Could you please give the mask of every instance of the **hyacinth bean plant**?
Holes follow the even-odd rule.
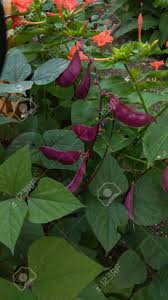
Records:
[[[137,16],[137,31],[136,40],[130,40],[129,35],[126,43],[116,37],[121,27],[117,13],[123,1],[75,0],[14,0],[5,2],[8,50],[0,81],[0,276],[0,294],[7,300],[106,300],[166,300],[168,293],[168,106],[168,72],[166,60],[168,52],[166,46],[161,49],[157,39],[151,42],[144,40],[143,15],[140,10]],[[117,22],[115,27],[111,26],[112,19]]]

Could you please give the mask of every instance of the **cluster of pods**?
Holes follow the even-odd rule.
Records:
[[[71,165],[78,162],[79,159],[82,158],[76,173],[74,177],[67,187],[73,194],[80,186],[82,182],[84,176],[86,172],[86,167],[89,156],[89,151],[87,151],[83,153],[80,151],[61,151],[51,147],[43,146],[38,149],[48,158],[48,159],[56,161],[65,165]],[[85,142],[90,142],[95,140],[99,129],[99,124],[95,125],[97,126],[91,126],[93,127],[82,125],[74,125],[73,124],[72,129],[76,135],[79,139]]]
[[[72,193],[76,192],[79,188],[82,182],[85,175],[86,171],[87,162],[89,158],[89,150],[83,153],[80,151],[61,151],[51,147],[43,146],[38,149],[49,159],[56,161],[65,165],[71,165],[79,162],[79,166],[74,177],[67,187]],[[155,121],[155,118],[151,115],[147,113],[138,112],[134,110],[129,106],[123,103],[117,96],[111,95],[109,99],[108,109],[113,118],[117,120],[127,126],[134,128],[138,128],[146,126]],[[76,51],[67,69],[58,77],[55,83],[63,87],[68,87],[76,83],[81,73],[82,69],[81,61],[79,55],[79,51]],[[75,134],[78,138],[84,142],[94,142],[101,128],[101,124],[104,120],[99,120],[97,124],[93,126],[87,126],[82,124],[72,125],[72,129]],[[91,75],[90,70],[91,62],[89,62],[86,72],[83,78],[79,84],[75,88],[75,97],[78,99],[83,99],[87,97],[89,90],[91,82]],[[127,194],[125,199],[124,204],[128,211],[128,216],[130,220],[134,220],[133,211],[134,184],[132,184]],[[168,193],[168,166],[163,175],[163,187],[164,191]]]
[[[67,87],[71,86],[75,84],[80,74],[81,74],[82,68],[81,60],[79,55],[79,51],[76,51],[67,69],[60,75],[56,81],[56,85],[57,84],[63,87]],[[90,88],[91,80],[91,75],[90,70],[91,62],[89,62],[88,65],[86,72],[83,78],[79,84],[75,89],[75,97],[79,99],[83,99],[87,97]]]

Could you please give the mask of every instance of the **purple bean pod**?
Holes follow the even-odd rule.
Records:
[[[81,152],[79,151],[61,151],[51,147],[50,147],[43,146],[38,149],[49,159],[52,160],[54,160],[65,165],[71,165],[75,163],[79,158],[81,154]]]
[[[83,79],[77,87],[75,93],[76,98],[81,99],[82,99],[86,98],[89,92],[91,81],[90,65],[90,63],[89,63],[87,68],[86,73]]]
[[[68,87],[72,85],[77,79],[81,71],[82,65],[81,66],[81,61],[79,56],[79,52],[77,51],[74,55],[69,65],[65,71],[57,78],[56,83],[61,86],[64,87]]]
[[[132,185],[129,190],[126,196],[124,203],[125,208],[128,210],[128,216],[129,220],[133,220],[134,219],[133,214],[133,203],[134,189],[134,185]]]
[[[134,128],[142,127],[151,123],[155,121],[155,119],[152,115],[145,113],[136,112],[131,109],[126,105],[121,102],[116,96],[112,96],[110,99],[109,106],[109,110],[112,114],[114,118],[115,118],[126,125],[130,127],[136,127]]]
[[[74,177],[70,183],[67,187],[70,192],[74,193],[80,186],[82,182],[84,176],[86,172],[86,168],[87,162],[89,155],[89,154],[87,151],[85,154],[84,152],[84,157]]]
[[[99,129],[99,125],[98,124],[94,126],[78,125],[74,125],[72,126],[72,130],[73,130],[80,140],[87,142],[90,142],[95,140],[97,134]]]

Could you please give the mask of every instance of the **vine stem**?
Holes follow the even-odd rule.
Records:
[[[128,64],[124,64],[125,68],[131,79],[133,84],[134,84],[135,87],[141,101],[143,107],[146,113],[148,113],[148,109],[145,103],[145,101],[138,86],[136,81],[133,76],[128,66],[126,65]]]

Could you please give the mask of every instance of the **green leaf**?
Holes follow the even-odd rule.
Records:
[[[20,81],[20,82],[13,84],[2,84],[1,82],[0,87],[0,94],[9,93],[9,94],[12,93],[24,93],[24,91],[31,89],[32,85],[33,85],[33,81]]]
[[[101,244],[106,251],[110,251],[113,248],[120,238],[120,235],[117,230],[121,225],[122,227],[126,225],[128,220],[127,213],[126,209],[119,203],[115,202],[108,206],[103,206],[99,200],[98,202],[98,199],[88,195],[86,196],[87,202],[87,209],[86,211],[87,219],[92,228],[93,231]]]
[[[160,223],[163,219],[168,217],[167,195],[163,190],[161,181],[162,175],[161,171],[156,170],[152,170],[147,173],[139,179],[137,180],[135,188],[134,199],[134,212],[135,222],[140,225],[144,225],[146,226],[155,224]]]
[[[0,278],[0,291],[2,295],[5,295],[5,300],[36,300],[33,296],[31,291],[27,289],[23,291],[20,291],[13,283],[2,278]]]
[[[32,290],[34,295],[41,300],[46,300],[47,297],[50,300],[55,300],[55,297],[62,300],[67,299],[67,294],[69,300],[73,300],[80,292],[84,288],[101,272],[104,271],[102,267],[81,253],[76,251],[69,243],[62,239],[49,237],[47,238],[43,238],[35,242],[31,247],[29,251],[29,267],[36,273],[37,277],[33,284]]]
[[[142,92],[142,95],[144,99],[146,106],[149,107],[155,104],[156,103],[163,101],[168,101],[168,96],[167,94],[163,94],[163,95],[159,93],[159,94],[154,93],[150,92]],[[127,99],[131,103],[141,104],[141,101],[139,97],[136,92],[134,92],[129,95]]]
[[[119,132],[114,132],[108,148],[108,153],[111,153],[116,152],[126,147],[133,141],[133,137],[123,137],[122,134],[118,133]],[[103,157],[106,149],[108,140],[110,135],[108,134],[107,136],[107,129],[102,135],[98,136],[95,143],[94,150],[102,157]]]
[[[71,119],[73,124],[89,124],[90,122],[92,123],[96,118],[98,114],[97,110],[98,108],[98,102],[94,100],[95,101],[80,101],[80,100],[73,103],[71,113]]]
[[[107,271],[100,280],[99,283],[100,287],[103,289],[104,293],[112,293],[116,294],[123,289],[126,289],[134,286],[134,285],[143,283],[146,280],[147,274],[146,268],[144,263],[140,258],[135,252],[131,250],[126,250],[120,257],[117,262],[116,266],[112,269]],[[111,277],[109,276],[106,275],[111,274]],[[105,282],[105,276],[106,278],[106,285]],[[115,272],[111,272],[114,271],[115,269]]]
[[[160,22],[159,26],[160,32],[160,45],[163,46],[163,44],[166,40],[167,42],[168,36],[167,24],[168,22],[168,15],[167,13],[163,13],[160,18]],[[167,3],[168,5],[168,2]]]
[[[29,149],[27,146],[21,149],[7,159],[4,163],[0,165],[0,191],[14,196],[27,186],[28,183],[32,180],[31,167],[31,159]]]
[[[28,63],[25,57],[21,52],[20,50],[16,49],[14,50],[8,54],[3,71],[1,75],[1,80],[5,80],[10,82],[14,82],[21,81],[27,78],[31,73],[31,67]]]
[[[157,120],[157,122],[155,122],[149,126],[143,138],[143,148],[145,156],[148,160],[150,162],[154,162],[155,160],[159,160],[166,159],[168,156],[168,114],[162,114]]]
[[[68,67],[69,63],[70,62],[64,59],[50,59],[38,68],[34,73],[33,79],[32,80],[38,85],[45,85],[50,83],[57,79],[62,72]]]
[[[7,150],[7,152],[10,156],[12,154],[24,146],[29,145],[30,151],[32,158],[32,162],[34,163],[40,161],[40,158],[41,156],[38,149],[39,147],[39,146],[43,145],[43,140],[42,136],[38,133],[34,132],[27,132],[18,136],[10,145]]]
[[[91,193],[95,196],[97,196],[98,200],[102,202],[102,204],[107,205],[113,201],[116,198],[124,193],[128,190],[128,183],[127,179],[124,174],[123,171],[118,164],[118,163],[114,158],[109,155],[107,155],[102,164],[99,171],[98,172],[90,185],[89,189]]]
[[[50,178],[44,178],[40,180],[37,188],[32,192],[28,201],[29,212],[28,217],[30,222],[37,223],[46,223],[60,218],[75,211],[83,206],[73,194],[69,192],[65,186],[58,182]]]
[[[153,300],[163,300],[167,299],[168,291],[168,271],[167,266],[165,269],[161,269],[158,274],[157,276],[152,282],[148,288],[149,294],[150,295],[151,295]]]
[[[14,252],[15,245],[23,224],[25,217],[27,213],[27,206],[25,202],[18,199],[11,199],[0,202],[0,241],[5,244],[10,249],[13,254]]]
[[[132,298],[131,296],[131,300],[147,300],[145,299],[150,300],[154,300],[152,296],[150,294],[149,296],[148,287],[144,287],[146,288],[142,288],[136,292],[133,296]]]
[[[168,259],[168,240],[167,238],[157,237],[152,237],[149,235],[142,243],[140,247],[141,250],[146,262],[153,268],[158,270],[159,269],[167,265]]]
[[[106,300],[106,298],[103,293],[101,289],[99,287],[95,282],[92,282],[81,292],[80,297],[81,300],[86,300],[90,299],[95,300]]]
[[[46,88],[48,92],[52,95],[58,97],[56,98],[65,99],[67,103],[67,100],[71,100],[74,95],[74,90],[73,86],[67,87],[66,89],[63,87],[59,87],[61,86],[56,85],[53,83],[52,83],[48,85],[47,84]]]
[[[125,81],[122,77],[118,76],[119,77],[109,78],[103,79],[101,82],[101,88],[106,90],[107,91],[111,93],[113,93],[120,97],[126,97],[131,93],[129,92],[133,91],[132,87],[129,82]]]

